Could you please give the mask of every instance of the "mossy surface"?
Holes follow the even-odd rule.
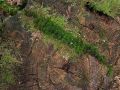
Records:
[[[18,62],[14,56],[12,55],[10,50],[6,48],[3,47],[6,46],[2,44],[1,46],[0,44],[0,88],[4,89],[2,88],[9,86],[7,85],[11,85],[15,83],[15,79],[14,72],[15,64],[19,63]]]
[[[65,24],[66,24],[64,19],[56,15],[50,15],[47,10],[47,14],[43,14],[39,13],[39,11],[35,9],[32,9],[30,10],[25,11],[26,15],[34,18],[34,22],[35,26],[36,27],[45,34],[49,36],[54,38],[55,39],[59,40],[60,42],[65,44],[69,46],[70,48],[74,49],[76,53],[81,54],[89,53],[90,54],[98,59],[100,63],[105,64],[106,62],[106,60],[105,56],[104,56],[100,54],[98,49],[97,46],[90,44],[86,42],[76,35],[75,35],[72,33],[65,30]]]
[[[102,13],[112,17],[115,17],[120,15],[120,0],[94,0],[94,1],[89,3],[90,8],[94,9],[96,11],[102,12]]]

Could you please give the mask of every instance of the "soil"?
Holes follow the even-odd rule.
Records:
[[[92,56],[88,54],[83,55],[76,58],[76,60],[67,60],[60,54],[58,50],[55,49],[53,44],[49,43],[47,46],[43,40],[43,35],[39,32],[28,32],[24,27],[23,28],[19,19],[19,15],[16,15],[11,17],[6,21],[3,35],[4,40],[9,40],[7,41],[12,42],[14,43],[10,43],[12,48],[14,49],[13,53],[15,54],[19,61],[23,62],[22,63],[19,67],[16,67],[16,78],[17,76],[16,84],[9,87],[7,90],[120,90],[120,24],[116,22],[117,21],[106,16],[102,15],[89,11],[84,7],[81,12],[80,10],[79,12],[79,2],[77,6],[72,6],[71,3],[64,2],[63,0],[35,0],[36,2],[44,5],[53,8],[58,14],[63,15],[68,19],[69,24],[73,26],[74,27],[78,27],[79,29],[79,33],[82,34],[83,39],[88,42],[94,44],[98,46],[101,53],[106,56],[108,61],[107,62],[113,66],[113,75],[108,77],[107,72],[107,67],[101,64]],[[79,16],[78,13],[83,13]],[[70,9],[68,8],[71,7]]]

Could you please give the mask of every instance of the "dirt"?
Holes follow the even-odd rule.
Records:
[[[41,3],[46,6],[48,5],[60,14],[66,16],[67,19],[68,17],[69,24],[79,28],[79,32],[83,37],[85,41],[98,45],[101,53],[106,56],[108,61],[107,62],[113,66],[113,74],[110,78],[107,74],[107,67],[101,64],[93,57],[88,54],[82,55],[84,56],[79,56],[74,60],[70,61],[65,59],[58,51],[59,50],[55,50],[54,45],[50,43],[46,45],[42,38],[43,37],[41,33],[39,32],[29,32],[23,27],[22,26],[20,21],[19,20],[19,15],[16,15],[8,19],[5,24],[4,33],[4,39],[11,41],[9,42],[13,42],[15,43],[11,43],[11,48],[14,48],[14,52],[19,61],[23,62],[22,63],[19,67],[16,68],[18,73],[16,77],[17,77],[16,85],[13,85],[8,88],[8,90],[119,90],[120,88],[120,76],[119,78],[120,72],[120,25],[113,19],[108,18],[104,15],[100,16],[99,14],[95,13],[89,11],[84,8],[80,11],[78,10],[80,5],[76,6],[71,6],[71,3],[67,3],[62,0],[43,0],[41,1],[35,0],[39,3]],[[81,12],[82,12],[83,15],[79,15],[77,14]],[[70,5],[71,9],[72,10],[68,10]]]

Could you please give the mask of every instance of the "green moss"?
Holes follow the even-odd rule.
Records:
[[[5,0],[0,0],[0,4],[2,4],[4,1]]]
[[[95,0],[88,5],[96,11],[98,11],[102,12],[107,15],[112,17],[116,17],[116,16],[120,15],[120,0]]]
[[[6,0],[2,0],[1,2],[0,0],[0,8],[4,11],[10,14],[11,15],[12,15],[16,14],[19,9],[19,7],[11,5],[6,2]]]
[[[108,68],[108,70],[107,75],[111,77],[113,76],[113,67],[109,65]]]
[[[47,35],[54,38],[55,39],[59,40],[60,42],[65,44],[69,46],[70,48],[74,49],[76,53],[81,54],[87,53],[91,54],[91,55],[96,57],[99,61],[99,62],[103,64],[107,63],[104,61],[106,60],[105,56],[101,55],[99,52],[98,48],[94,45],[89,44],[82,40],[83,39],[78,36],[72,33],[65,30],[65,24],[66,24],[64,19],[56,15],[50,15],[47,11],[47,15],[39,13],[38,14],[39,10],[38,12],[39,9],[37,10],[32,9],[30,10],[25,11],[27,16],[30,16],[34,18],[34,22],[35,26],[36,27],[42,32]]]
[[[2,54],[0,56],[0,85],[1,87],[5,87],[10,84],[10,85],[15,83],[15,81],[14,70],[13,70],[15,65],[17,62],[17,60],[11,55],[9,50],[4,48],[3,46],[0,46],[0,52],[2,52]]]

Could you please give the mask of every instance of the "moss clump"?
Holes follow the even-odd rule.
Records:
[[[94,0],[94,1],[89,3],[89,7],[95,10],[96,11],[102,12],[102,13],[112,17],[116,17],[116,16],[120,15],[120,0]]]
[[[11,15],[15,15],[19,9],[19,7],[11,5],[6,2],[6,0],[0,0],[0,8],[5,12],[10,14]]]
[[[76,35],[75,35],[72,33],[65,30],[65,20],[62,20],[64,19],[56,15],[47,15],[50,13],[46,13],[48,14],[46,15],[39,13],[38,14],[39,10],[38,11],[35,9],[36,10],[32,9],[30,10],[26,10],[25,12],[27,16],[32,16],[34,18],[34,22],[35,26],[36,27],[45,34],[56,39],[72,48],[73,49],[74,49],[76,53],[81,54],[87,53],[91,54],[91,55],[96,57],[99,61],[99,62],[103,64],[107,63],[104,61],[106,60],[105,56],[101,55],[99,52],[98,48],[94,45],[86,43],[84,40]]]
[[[0,46],[0,88],[7,87],[7,85],[10,85],[15,83],[14,68],[14,67],[17,62],[17,60],[11,55],[9,50],[4,48],[3,46]]]

